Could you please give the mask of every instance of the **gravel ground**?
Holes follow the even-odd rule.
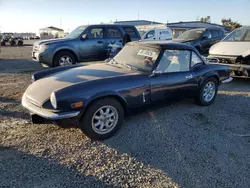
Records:
[[[14,71],[15,63],[8,70],[5,64],[6,60],[0,60],[0,174],[0,187],[138,187],[210,187],[238,187],[247,188],[250,184],[250,117],[249,113],[250,103],[250,79],[237,78],[231,83],[221,87],[215,103],[209,107],[196,106],[192,100],[187,100],[159,109],[139,114],[126,119],[122,128],[117,135],[108,140],[101,142],[90,141],[79,129],[73,127],[63,128],[51,124],[33,125],[29,122],[27,111],[23,109],[20,103],[21,96],[30,83],[31,70],[23,72]],[[22,54],[23,59],[28,59],[29,55]],[[33,62],[27,62],[27,66],[33,67]],[[16,60],[17,68],[20,62]]]

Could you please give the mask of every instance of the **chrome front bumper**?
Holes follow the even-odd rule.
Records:
[[[58,113],[52,112],[42,108],[40,108],[36,106],[28,101],[27,100],[26,96],[24,95],[22,98],[22,106],[27,109],[32,113],[42,117],[49,120],[57,120],[70,118],[78,116],[80,113],[80,111],[76,111],[66,112]]]

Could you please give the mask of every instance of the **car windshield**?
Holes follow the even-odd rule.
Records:
[[[118,64],[122,64],[127,66],[128,67],[134,68],[142,72],[151,72],[154,64],[159,55],[160,51],[158,49],[154,48],[139,46],[126,45],[114,58],[114,59]]]
[[[231,33],[226,37],[222,40],[225,41],[230,41],[228,42],[232,41],[230,42],[237,41],[250,41],[250,29],[239,29],[237,30],[236,30]]]
[[[71,32],[67,35],[64,37],[67,39],[73,39],[79,37],[79,36],[86,28],[86,26],[80,26],[78,27]]]
[[[186,40],[194,40],[202,36],[204,32],[203,30],[190,30],[188,31],[187,31],[180,35],[177,39]]]

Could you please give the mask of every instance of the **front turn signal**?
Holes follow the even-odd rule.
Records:
[[[78,108],[83,106],[83,102],[79,102],[71,104],[71,108]]]

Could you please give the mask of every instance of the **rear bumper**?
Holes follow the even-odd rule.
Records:
[[[47,110],[34,105],[28,101],[27,100],[26,96],[24,95],[22,98],[22,106],[27,109],[33,114],[35,114],[46,119],[51,120],[57,120],[70,118],[78,116],[80,113],[80,111],[76,111],[64,112],[57,113],[50,111]]]

